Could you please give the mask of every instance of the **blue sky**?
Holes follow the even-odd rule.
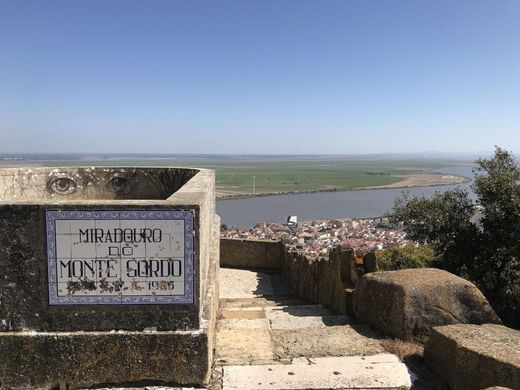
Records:
[[[346,1],[265,0],[249,1],[150,1],[71,0],[57,1],[0,0],[0,153],[27,152],[260,153],[357,153],[447,151],[487,151],[496,144],[520,152],[520,1]]]

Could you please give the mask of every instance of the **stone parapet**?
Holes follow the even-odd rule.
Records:
[[[159,167],[153,168],[23,168],[0,170],[0,301],[0,389],[30,389],[61,384],[70,388],[106,383],[116,384],[135,383],[195,385],[207,382],[213,358],[216,316],[218,308],[219,218],[215,214],[215,191],[214,172],[209,170]],[[109,230],[122,236],[123,223],[141,231],[140,239],[124,245],[88,240]],[[74,275],[65,283],[60,272],[67,274],[77,263],[94,267],[91,280]],[[169,281],[156,266],[160,261],[179,266]],[[144,275],[131,276],[128,261],[142,263]],[[150,241],[153,228],[158,235],[168,236],[168,241]],[[67,238],[74,222],[79,238]],[[74,246],[87,248],[88,256],[82,256]],[[146,294],[137,283],[151,285]],[[142,254],[128,255],[132,251],[142,250]],[[90,224],[88,229],[80,226]]]
[[[280,241],[256,240],[227,238],[220,238],[220,252],[221,266],[235,268],[250,268],[280,270],[281,269],[284,246]]]
[[[282,264],[282,271],[290,292],[306,300],[323,304],[340,313],[352,314],[352,306],[349,292],[354,286],[354,281],[358,279],[354,264],[354,250],[337,247],[330,251],[327,258],[309,258],[300,252],[286,248]]]

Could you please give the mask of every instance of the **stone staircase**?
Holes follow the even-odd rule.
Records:
[[[309,304],[289,296],[279,274],[264,272],[223,268],[220,272],[220,308],[217,332],[216,365],[211,389],[233,390],[262,389],[268,390],[311,389],[409,389],[412,385],[413,376],[397,356],[387,353],[381,345],[380,340],[369,328],[355,323],[347,316],[334,314],[322,306]]]

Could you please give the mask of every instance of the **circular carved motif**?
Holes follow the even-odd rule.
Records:
[[[114,177],[108,181],[108,188],[112,191],[117,194],[128,194],[131,190],[132,188],[130,183],[127,178],[121,177]]]
[[[67,177],[59,177],[51,180],[48,184],[48,188],[53,192],[62,195],[68,195],[73,194],[76,190],[76,183],[71,179]]]

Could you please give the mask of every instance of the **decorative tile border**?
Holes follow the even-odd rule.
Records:
[[[194,212],[190,210],[172,210],[158,209],[156,210],[78,210],[70,211],[46,210],[46,227],[49,289],[49,305],[131,305],[156,304],[194,304],[194,269],[195,265],[194,242]],[[56,220],[184,220],[184,295],[158,296],[140,295],[116,296],[58,296],[57,277]]]

